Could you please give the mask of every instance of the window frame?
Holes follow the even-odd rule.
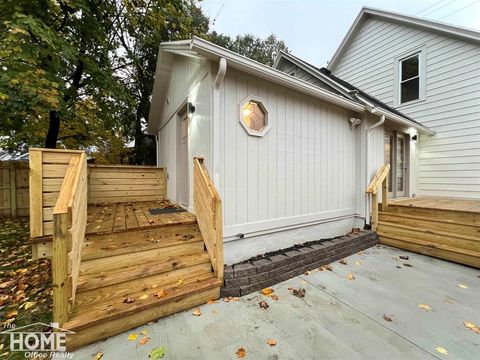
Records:
[[[426,72],[425,67],[426,51],[426,47],[425,45],[409,51],[398,56],[394,58],[395,76],[394,99],[394,103],[396,107],[402,107],[421,102],[426,100]],[[418,99],[414,99],[406,102],[401,102],[401,87],[404,82],[418,78],[419,94]],[[409,59],[415,56],[418,56],[418,76],[410,78],[406,80],[402,80],[402,62]]]
[[[271,128],[269,120],[269,111],[268,107],[263,99],[257,96],[249,95],[244,100],[240,102],[238,109],[238,113],[239,121],[243,128],[244,128],[248,135],[252,136],[261,137],[265,136],[270,129]],[[258,104],[263,111],[265,115],[265,126],[260,131],[254,130],[247,126],[243,120],[243,114],[244,106],[250,102],[254,102]]]

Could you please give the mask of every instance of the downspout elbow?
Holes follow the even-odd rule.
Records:
[[[215,88],[218,89],[223,81],[226,73],[227,68],[227,64],[226,59],[222,57],[219,62],[219,67],[215,80]]]

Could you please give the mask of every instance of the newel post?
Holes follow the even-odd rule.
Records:
[[[52,269],[53,291],[53,321],[57,323],[61,326],[69,319],[69,303],[68,301],[70,296],[68,287],[68,255],[69,227],[69,217],[68,213],[53,214],[53,244]]]

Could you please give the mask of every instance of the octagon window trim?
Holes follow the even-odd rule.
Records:
[[[239,108],[239,121],[242,126],[248,135],[252,136],[261,137],[265,136],[268,131],[269,131],[271,127],[269,121],[269,109],[266,104],[265,100],[260,97],[252,95],[249,95],[240,103]],[[244,108],[249,102],[253,102],[259,105],[264,113],[265,119],[265,126],[259,131],[250,128],[243,120],[243,112]]]

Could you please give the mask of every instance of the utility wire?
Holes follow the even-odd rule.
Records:
[[[437,2],[436,2],[433,4],[424,9],[417,13],[415,14],[418,15],[432,8],[445,1],[446,0],[441,0]]]
[[[456,1],[457,0],[453,0],[451,1],[450,1],[437,8],[422,15],[423,16],[429,15],[447,6]]]
[[[475,1],[461,8],[446,15],[436,20],[440,20],[445,18],[449,16],[457,13],[475,4],[480,2],[480,0],[475,0]]]

